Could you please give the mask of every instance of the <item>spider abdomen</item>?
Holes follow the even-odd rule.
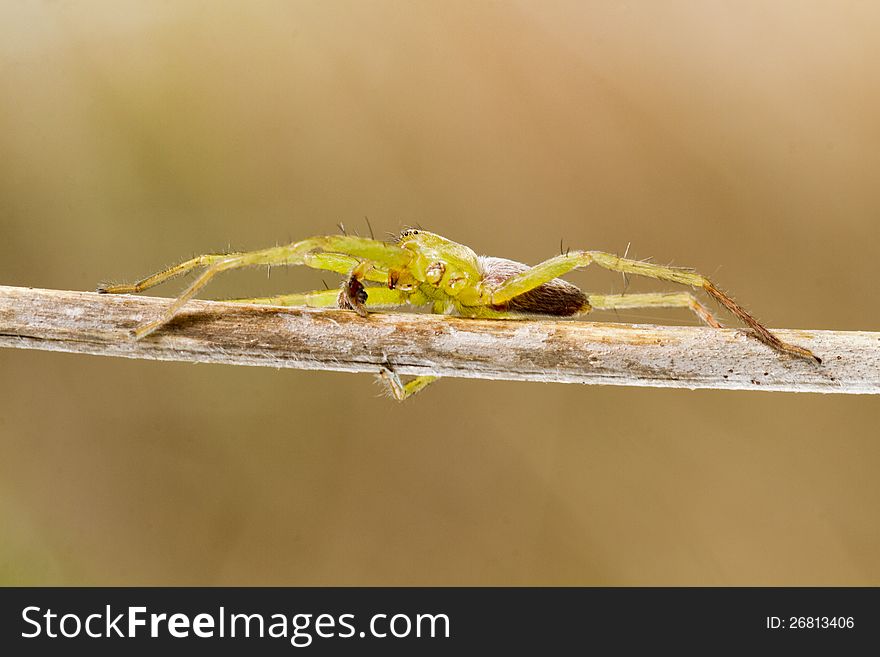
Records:
[[[491,306],[493,310],[518,312],[532,314],[559,316],[569,316],[590,311],[587,297],[578,287],[562,279],[555,278],[511,299],[507,303]],[[500,285],[513,276],[529,270],[528,265],[503,258],[480,256],[479,261],[483,274],[483,281],[492,286]]]

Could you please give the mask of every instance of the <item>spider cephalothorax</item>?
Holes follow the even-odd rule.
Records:
[[[521,319],[533,316],[577,316],[599,309],[687,307],[709,326],[721,326],[705,306],[689,292],[608,295],[588,294],[559,277],[572,270],[594,264],[609,270],[648,277],[701,289],[749,326],[755,337],[780,353],[821,362],[819,358],[805,348],[783,342],[706,278],[691,270],[653,264],[598,251],[570,251],[533,266],[502,258],[477,255],[472,249],[429,231],[412,228],[402,231],[394,244],[348,235],[317,236],[294,243],[252,252],[202,255],[129,285],[100,286],[99,292],[114,293],[140,292],[196,268],[205,268],[200,277],[170,305],[160,317],[135,329],[135,337],[142,338],[167,323],[177,311],[219,272],[247,266],[304,265],[347,275],[340,291],[325,290],[235,301],[293,306],[342,307],[366,316],[369,310],[407,306],[429,306],[434,313],[454,313],[473,318]],[[392,371],[385,369],[380,373],[397,399],[404,399],[423,388],[436,377],[417,377],[404,385]]]
[[[465,316],[486,316],[488,312],[562,316],[570,316],[591,310],[587,297],[578,287],[559,278],[553,278],[506,301],[492,304],[490,299],[491,291],[515,275],[524,273],[531,268],[527,265],[508,259],[478,255],[470,248],[433,233],[419,229],[406,229],[400,235],[397,244],[413,252],[413,258],[406,271],[389,271],[389,288],[399,289],[408,272],[418,281],[422,293],[437,303],[437,312],[456,312]]]

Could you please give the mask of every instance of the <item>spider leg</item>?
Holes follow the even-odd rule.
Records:
[[[393,245],[366,238],[342,235],[315,237],[286,245],[256,251],[219,256],[202,256],[145,279],[149,285],[133,286],[136,291],[158,284],[172,277],[200,266],[207,266],[202,273],[157,319],[143,324],[134,330],[135,337],[139,339],[151,333],[169,321],[186,302],[190,299],[216,275],[227,270],[258,265],[306,265],[335,270],[344,264],[351,265],[352,261],[357,261],[356,268],[364,261],[370,261],[373,265],[363,274],[372,281],[390,268],[405,269],[412,257],[412,252]],[[116,286],[103,290],[116,292],[129,290],[133,287]]]
[[[432,376],[418,376],[405,383],[402,382],[400,378],[395,372],[385,366],[380,371],[378,375],[379,379],[385,384],[392,397],[398,401],[402,401],[416,394],[435,381],[440,377]]]
[[[362,261],[355,257],[336,253],[310,252],[303,257],[303,264],[311,268],[349,275]],[[370,267],[363,272],[362,279],[380,283],[387,284],[389,277],[388,271],[372,262]]]
[[[604,295],[588,295],[588,303],[593,309],[600,310],[648,308],[660,308],[683,307],[688,308],[701,320],[707,325],[716,328],[722,328],[721,324],[705,306],[698,301],[694,295],[688,292],[678,293],[656,293],[634,294]]]
[[[250,265],[267,264],[276,264],[271,261],[266,252],[253,252],[248,254],[234,255],[211,264],[178,298],[171,302],[158,318],[140,325],[132,332],[135,338],[140,339],[150,334],[171,320],[184,304],[189,300],[217,274],[227,270]]]
[[[198,268],[206,267],[228,258],[246,254],[238,253],[229,254],[207,254],[198,256],[153,274],[131,284],[100,284],[97,289],[98,293],[117,294],[139,293]],[[338,253],[315,251],[310,251],[302,255],[302,264],[312,268],[347,274],[359,264],[360,260],[355,257]],[[364,279],[376,282],[388,282],[388,272],[375,266],[370,271],[366,272]]]
[[[623,273],[643,276],[701,288],[751,328],[755,337],[777,351],[821,363],[821,359],[805,348],[784,342],[772,333],[730,297],[719,289],[709,280],[700,274],[690,270],[659,265],[652,263],[622,258],[613,254],[599,251],[580,251],[565,254],[552,258],[508,279],[497,287],[484,290],[481,301],[486,305],[498,305],[568,272],[594,263],[606,269]]]
[[[235,303],[322,308],[334,307],[338,306],[340,290],[317,290],[304,293],[279,295],[268,297],[237,299],[227,300]],[[382,287],[366,287],[367,297],[365,304],[370,309],[392,308],[407,305],[422,305],[428,302],[420,292],[412,292]]]
[[[111,294],[121,294],[138,293],[156,286],[178,276],[188,273],[194,269],[208,266],[230,256],[232,254],[207,254],[201,255],[158,272],[131,284],[102,284],[98,286],[97,292]]]

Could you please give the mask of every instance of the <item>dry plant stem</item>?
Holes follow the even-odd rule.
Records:
[[[781,355],[742,330],[598,323],[560,320],[503,321],[405,313],[371,314],[365,319],[352,311],[285,308],[190,300],[178,317],[153,335],[137,342],[130,338],[130,330],[168,307],[168,299],[0,286],[0,343],[1,347],[36,349],[147,359],[376,373],[389,366],[398,374],[534,381],[670,387],[842,393],[880,393],[880,333],[809,330],[773,330],[784,340],[803,345],[824,359],[822,363]]]

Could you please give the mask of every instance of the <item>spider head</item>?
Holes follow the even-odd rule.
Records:
[[[413,251],[414,257],[408,267],[409,272],[416,280],[430,285],[451,296],[458,296],[462,290],[474,286],[481,276],[476,254],[468,247],[431,232],[420,229],[408,228],[401,232],[397,246]]]
[[[399,234],[397,238],[398,244],[418,235],[425,232],[420,229],[408,227],[402,230]]]
[[[400,232],[397,242],[398,246],[416,251],[436,250],[437,249],[444,250],[456,244],[450,240],[435,233],[418,228],[406,228]]]

